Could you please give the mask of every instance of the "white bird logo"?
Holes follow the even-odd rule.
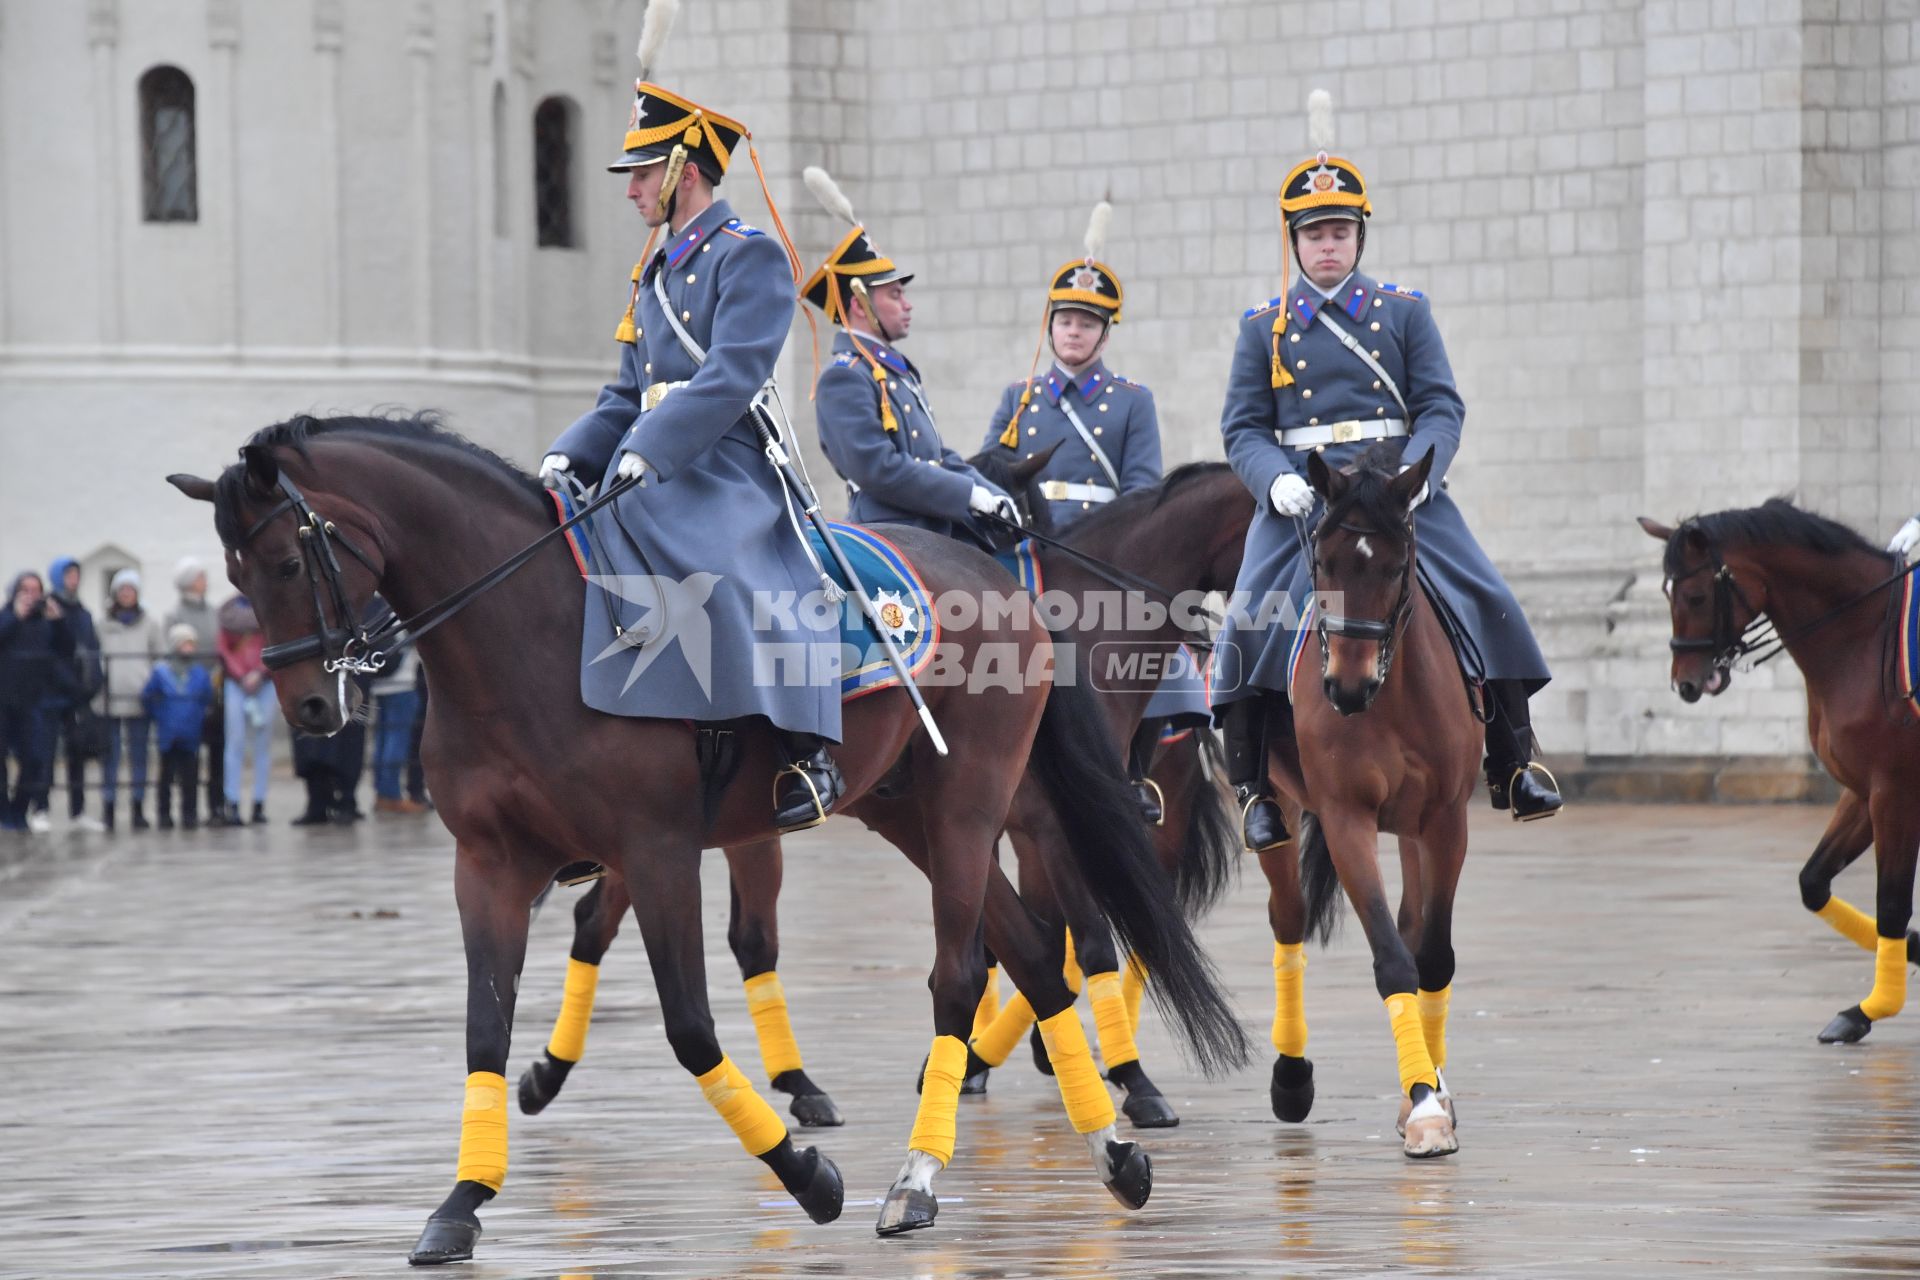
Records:
[[[679,640],[682,655],[705,697],[711,697],[712,645],[711,625],[705,606],[721,576],[701,571],[681,580],[655,575],[590,575],[587,581],[641,608],[639,619],[621,630],[588,664],[596,664],[626,650],[635,651],[633,665],[620,689],[623,696],[674,640]]]

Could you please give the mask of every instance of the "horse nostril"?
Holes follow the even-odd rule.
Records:
[[[1695,683],[1682,681],[1678,687],[1678,692],[1685,703],[1695,703],[1701,698],[1701,687]]]
[[[317,727],[323,725],[328,718],[329,710],[326,700],[318,695],[309,695],[301,700],[298,706],[298,715],[304,726]]]

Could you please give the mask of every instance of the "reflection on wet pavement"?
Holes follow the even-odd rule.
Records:
[[[1516,827],[1478,813],[1457,928],[1449,1082],[1459,1098],[1461,1154],[1443,1163],[1406,1162],[1395,1136],[1394,1053],[1353,922],[1307,973],[1318,1099],[1306,1125],[1282,1126],[1267,1109],[1270,938],[1255,868],[1202,929],[1262,1056],[1228,1081],[1204,1082],[1185,1069],[1155,1013],[1143,1024],[1142,1050],[1184,1123],[1143,1136],[1157,1175],[1149,1207],[1127,1215],[1098,1183],[1048,1081],[1018,1052],[981,1099],[963,1099],[958,1158],[937,1182],[943,1209],[934,1230],[883,1242],[870,1228],[913,1121],[913,1076],[930,1034],[928,893],[906,862],[846,822],[789,841],[780,968],[808,1069],[848,1115],[846,1128],[796,1136],[833,1154],[847,1178],[847,1214],[815,1228],[715,1119],[667,1051],[642,953],[630,927],[607,959],[588,1055],[547,1113],[512,1117],[512,1170],[466,1276],[977,1277],[1331,1275],[1645,1276],[1714,1267],[1749,1276],[1903,1272],[1920,1265],[1920,1011],[1879,1027],[1858,1047],[1819,1047],[1813,1033],[1871,985],[1872,962],[1801,909],[1794,874],[1825,820],[1817,810],[1581,807],[1555,823]],[[149,837],[60,836],[0,852],[0,1055],[10,1077],[0,1120],[0,1275],[299,1277],[392,1273],[451,1180],[463,1075],[464,968],[451,895],[450,840],[431,819],[307,833],[283,827]],[[558,1004],[574,891],[562,891],[534,924],[511,1077],[540,1048]],[[706,935],[720,1035],[737,1062],[758,1065],[737,972],[726,952],[724,866],[706,867]],[[1871,902],[1870,866],[1842,878],[1843,895]]]

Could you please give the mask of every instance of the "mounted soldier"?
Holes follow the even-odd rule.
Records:
[[[1003,392],[981,447],[982,453],[1003,449],[1024,460],[1049,455],[1034,479],[1052,529],[1057,533],[1120,495],[1158,486],[1162,478],[1162,448],[1153,395],[1145,386],[1114,374],[1102,359],[1113,329],[1122,319],[1124,288],[1115,271],[1102,260],[1112,215],[1112,206],[1103,199],[1093,209],[1083,243],[1086,254],[1057,268],[1050,277],[1035,364],[1042,349],[1054,356],[1048,370],[1011,383]],[[1148,774],[1156,747],[1170,720],[1210,724],[1205,687],[1197,670],[1187,669],[1168,677],[1147,708],[1129,750],[1129,772],[1147,820],[1157,825],[1165,814],[1163,800]]]
[[[1492,716],[1486,732],[1485,773],[1493,806],[1523,820],[1552,816],[1563,804],[1546,769],[1534,762],[1527,698],[1551,677],[1518,602],[1473,537],[1443,482],[1460,442],[1465,410],[1428,302],[1419,291],[1377,281],[1357,270],[1372,209],[1364,177],[1351,161],[1331,154],[1331,100],[1316,90],[1308,102],[1314,155],[1289,170],[1278,198],[1286,229],[1282,255],[1298,254],[1304,279],[1243,315],[1221,419],[1227,457],[1258,503],[1235,592],[1250,608],[1234,612],[1216,645],[1215,707],[1224,717],[1229,774],[1242,808],[1244,837],[1250,850],[1271,849],[1291,839],[1268,779],[1267,744],[1291,733],[1290,661],[1299,632],[1281,623],[1263,623],[1260,601],[1270,592],[1284,592],[1297,619],[1311,596],[1311,571],[1301,544],[1317,513],[1317,499],[1307,480],[1307,459],[1318,452],[1333,469],[1345,468],[1375,441],[1401,441],[1401,470],[1431,456],[1431,477],[1414,504],[1422,572],[1480,653]]]
[[[989,539],[974,517],[990,513],[1016,518],[1012,500],[942,442],[917,367],[896,349],[909,333],[912,309],[904,288],[914,277],[879,252],[846,197],[823,169],[808,167],[804,180],[824,206],[852,228],[802,287],[802,296],[837,325],[830,364],[820,373],[815,395],[817,425],[823,450],[849,489],[849,519],[857,523],[903,522],[985,546]]]
[[[792,250],[742,222],[714,191],[727,173],[734,147],[750,134],[746,126],[644,79],[654,51],[642,33],[641,68],[621,156],[607,169],[628,175],[627,195],[650,228],[646,253],[633,269],[625,313],[618,327],[619,371],[592,408],[557,438],[540,469],[544,484],[619,478],[634,485],[592,522],[596,571],[588,589],[581,692],[587,705],[610,714],[712,722],[763,716],[776,730],[788,764],[774,786],[775,824],[790,831],[822,822],[845,786],[825,743],[841,736],[836,637],[832,629],[804,636],[806,672],[759,670],[755,652],[791,652],[792,626],[777,632],[754,606],[756,595],[806,597],[821,581],[782,478],[764,454],[753,416],[767,395],[792,320],[798,262]],[[702,613],[706,626],[683,627]]]

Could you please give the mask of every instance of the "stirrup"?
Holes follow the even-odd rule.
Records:
[[[562,887],[570,887],[603,878],[607,873],[607,868],[602,864],[588,860],[581,860],[566,865],[555,874],[553,882]]]
[[[1156,828],[1163,827],[1165,822],[1165,802],[1163,790],[1152,778],[1144,777],[1129,779],[1135,788],[1145,787],[1153,792],[1154,810],[1158,816],[1153,819],[1151,826]]]
[[[821,825],[826,820],[827,812],[818,787],[801,762],[797,761],[775,773],[773,783],[772,804],[776,819],[781,807],[780,784],[782,778],[790,774],[797,776],[805,783],[813,804],[813,815],[805,820],[790,825],[775,825],[779,834],[789,834]]]
[[[1507,782],[1505,789],[1508,808],[1516,822],[1530,822],[1551,818],[1557,815],[1564,806],[1564,797],[1560,791],[1557,780],[1550,770],[1542,763],[1531,761],[1514,769]],[[1548,787],[1561,802],[1534,814],[1521,815],[1513,805],[1514,786],[1522,776],[1536,771],[1546,778]]]
[[[1284,847],[1294,841],[1294,834],[1287,827],[1284,814],[1274,796],[1256,792],[1243,802],[1240,813],[1243,846],[1247,852],[1256,854]],[[1247,839],[1248,817],[1254,806],[1262,803],[1271,804],[1276,812],[1276,819],[1283,834],[1281,839],[1256,846]]]

